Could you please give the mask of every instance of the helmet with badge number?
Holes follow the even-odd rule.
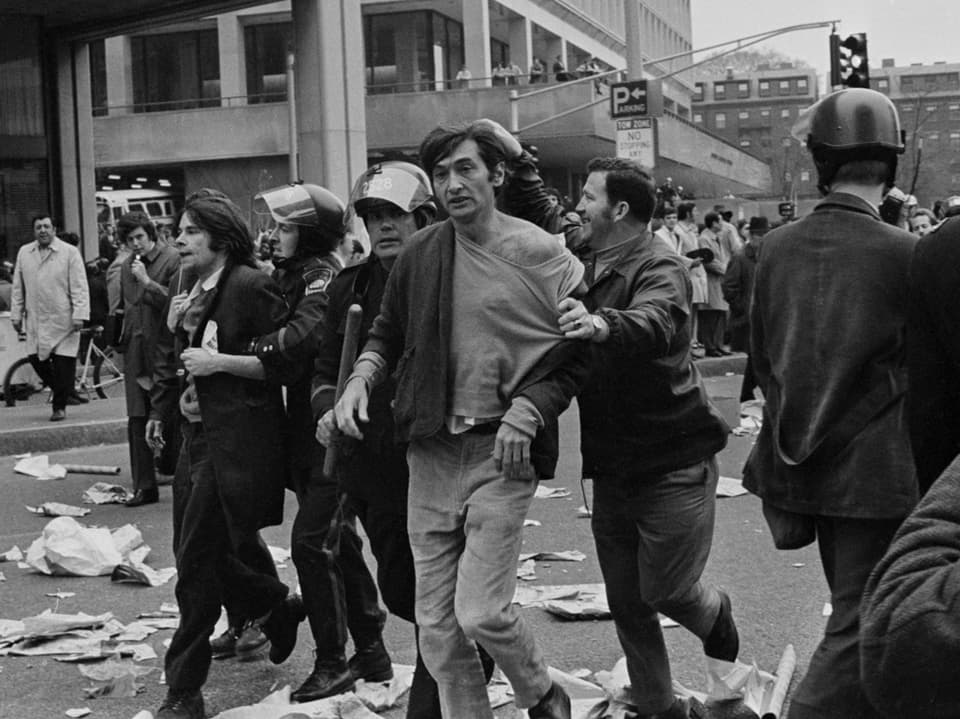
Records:
[[[271,218],[274,222],[297,226],[299,236],[296,255],[301,256],[323,255],[333,251],[344,238],[346,230],[346,206],[334,193],[318,185],[306,183],[296,183],[265,190],[254,197],[253,210],[258,215]]]
[[[887,163],[889,170],[887,180],[888,187],[892,187],[895,179],[898,155],[905,151],[904,138],[896,108],[887,96],[877,91],[864,88],[848,88],[829,94],[811,108],[807,145],[813,156],[818,172],[818,188],[826,193],[839,168],[846,163],[859,160],[879,160]]]
[[[433,200],[431,184],[424,170],[412,163],[401,161],[388,161],[372,165],[358,178],[351,193],[350,202],[359,216],[365,219],[366,215],[379,206],[393,206],[405,213],[416,213],[418,227],[422,227],[432,221],[436,215],[437,207]]]

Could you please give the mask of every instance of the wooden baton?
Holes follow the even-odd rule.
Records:
[[[347,314],[345,332],[341,353],[335,396],[335,404],[341,397],[348,379],[352,372],[353,366],[357,356],[360,332],[363,312],[359,304],[352,304],[349,308]],[[323,472],[324,476],[332,479],[338,458],[340,437],[335,436],[327,448],[324,459]]]

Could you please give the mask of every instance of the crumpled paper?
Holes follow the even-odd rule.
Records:
[[[742,402],[740,408],[740,422],[739,426],[732,429],[732,433],[737,436],[749,436],[759,434],[762,427],[762,419],[764,400],[754,400]]]
[[[46,502],[36,506],[25,505],[27,510],[38,515],[53,517],[65,516],[82,517],[91,513],[90,509],[78,507],[56,502]]]
[[[563,498],[571,496],[570,490],[560,487],[551,488],[539,484],[535,491],[535,498]]]
[[[21,474],[34,477],[39,480],[57,480],[66,478],[67,471],[65,467],[59,464],[50,465],[48,455],[38,455],[36,456],[28,456],[21,459],[14,465],[14,471]]]
[[[150,550],[149,546],[143,544],[142,534],[134,525],[128,524],[114,530],[83,525],[71,517],[59,517],[47,523],[38,539],[33,542],[27,550],[26,561],[29,566],[46,575],[97,576],[111,574],[118,565],[128,565],[141,574],[150,586],[158,586],[166,582],[175,573],[174,569],[155,570],[143,563]]]
[[[521,553],[519,556],[519,561],[524,562],[528,560],[541,561],[563,561],[580,562],[585,560],[586,555],[578,550],[566,550],[557,552],[549,552]]]
[[[93,664],[82,664],[78,666],[81,675],[100,683],[84,690],[87,699],[104,696],[123,697],[129,698],[136,696],[143,686],[138,680],[154,671],[155,667],[147,667],[139,666],[132,661],[108,659],[107,661]]]
[[[743,486],[741,480],[729,477],[721,476],[718,481],[716,492],[716,497],[736,497],[749,493]]]
[[[92,504],[104,504],[115,503],[124,504],[132,496],[123,486],[110,484],[106,482],[98,482],[83,492],[82,499],[83,503]]]

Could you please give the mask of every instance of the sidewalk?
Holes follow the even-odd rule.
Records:
[[[51,411],[49,403],[19,403],[14,407],[0,406],[0,456],[30,452],[46,452],[100,444],[126,443],[126,410],[123,397],[111,399],[94,399],[86,404],[67,407],[67,420],[53,424],[49,420]],[[697,365],[704,378],[724,377],[729,374],[742,375],[747,357],[741,353],[728,357],[697,360]]]

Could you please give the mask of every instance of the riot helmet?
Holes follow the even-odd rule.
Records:
[[[432,188],[426,173],[419,167],[411,163],[400,161],[389,161],[372,165],[358,178],[351,193],[350,202],[359,216],[364,219],[371,210],[378,206],[391,205],[406,213],[416,213],[418,227],[423,227],[434,219],[437,209],[432,197]]]
[[[261,217],[266,217],[278,224],[295,225],[298,230],[297,246],[293,257],[300,257],[322,255],[332,252],[343,239],[346,231],[346,206],[335,194],[320,186],[306,183],[295,183],[266,190],[255,196],[253,206],[254,212]],[[274,265],[292,257],[277,258],[275,252]]]
[[[818,188],[825,194],[842,164],[859,160],[878,160],[888,165],[887,187],[893,187],[897,166],[897,156],[905,151],[904,138],[895,106],[888,97],[879,92],[863,88],[848,88],[829,94],[811,108],[807,145],[812,154],[818,173]]]

